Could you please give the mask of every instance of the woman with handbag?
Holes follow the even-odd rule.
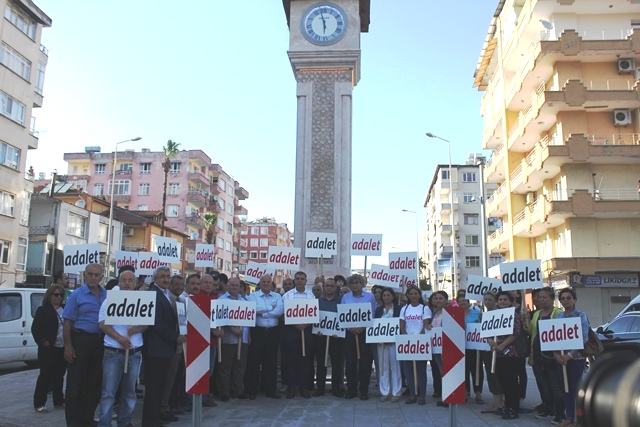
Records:
[[[568,393],[564,392],[564,399],[566,418],[558,425],[564,427],[573,426],[576,418],[576,399],[578,388],[578,384],[585,369],[586,360],[579,350],[571,350],[563,355],[559,352],[555,352],[555,358],[558,363],[557,371],[564,388],[564,383],[563,366],[566,366],[567,375]],[[566,318],[580,318],[581,322],[583,339],[586,348],[589,338],[590,325],[585,313],[576,309],[577,294],[572,288],[565,288],[558,292],[558,298],[565,311],[558,314],[557,319]]]
[[[33,400],[35,411],[41,413],[47,413],[46,403],[48,388],[52,386],[54,407],[64,407],[64,396],[62,392],[66,363],[64,356],[63,322],[61,318],[62,312],[62,302],[65,296],[65,289],[59,285],[52,285],[46,292],[42,300],[42,304],[36,311],[31,329],[33,337],[38,346],[38,360],[40,367],[40,373],[37,380]]]

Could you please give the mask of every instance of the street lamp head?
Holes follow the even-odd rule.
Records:
[[[142,139],[141,137],[136,137],[132,139],[130,140],[132,141],[138,141]]]
[[[431,138],[437,138],[436,135],[435,135],[432,133],[428,132],[427,134],[426,132],[426,136],[430,137]]]

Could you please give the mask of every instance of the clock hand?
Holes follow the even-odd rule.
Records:
[[[326,22],[323,16],[323,13],[320,13],[320,16],[322,20],[323,24],[323,34],[326,34]]]

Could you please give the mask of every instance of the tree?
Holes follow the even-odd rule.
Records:
[[[162,212],[161,235],[165,237],[166,209],[166,201],[168,181],[168,175],[170,170],[171,164],[171,160],[176,156],[179,151],[180,144],[171,140],[168,140],[166,145],[163,147],[164,155],[164,159],[162,165],[164,172],[163,199],[162,197]]]
[[[204,220],[206,229],[205,234],[205,239],[208,244],[212,244],[214,236],[214,228],[217,222],[217,214],[214,212],[206,212],[204,215]]]

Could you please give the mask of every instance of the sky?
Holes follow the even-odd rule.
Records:
[[[83,152],[86,146],[100,146],[103,152],[113,152],[117,142],[140,136],[142,140],[119,145],[118,150],[147,148],[159,152],[169,139],[180,143],[182,149],[202,149],[250,193],[244,204],[250,220],[267,216],[288,224],[293,232],[294,208],[296,112],[296,83],[287,55],[289,32],[281,0],[195,0],[181,4],[148,0],[97,2],[82,0],[34,0],[53,21],[52,27],[44,29],[41,42],[49,51],[42,108],[33,111],[40,136],[38,149],[29,151],[26,163],[38,172],[67,172],[64,152]],[[371,0],[371,22],[368,33],[361,34],[361,80],[353,91],[352,188],[352,232],[383,234],[383,257],[369,257],[369,263],[386,264],[388,252],[414,251],[425,222],[424,201],[437,164],[448,164],[447,143],[424,136],[429,131],[451,142],[452,164],[465,163],[468,153],[480,153],[483,127],[480,111],[481,92],[473,87],[473,75],[497,0],[432,1],[428,0]],[[363,267],[363,257],[353,257],[352,268]]]

